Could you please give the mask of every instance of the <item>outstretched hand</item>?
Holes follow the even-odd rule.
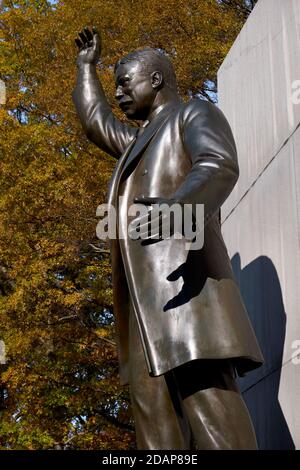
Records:
[[[169,210],[176,202],[176,200],[156,197],[139,197],[134,199],[134,203],[138,204],[142,204],[148,207],[149,209],[147,214],[143,214],[135,218],[131,223],[131,228],[129,231],[129,236],[134,240],[138,239],[147,240],[155,239],[160,240],[164,239],[164,233],[168,238],[174,234],[175,230],[175,225],[173,217],[170,218],[170,214]],[[138,227],[139,238],[134,235]],[[180,230],[178,231],[182,232],[181,223],[181,217],[180,219]]]
[[[77,34],[80,36],[74,40],[79,50],[77,61],[77,65],[88,64],[92,64],[96,65],[99,60],[101,52],[101,39],[99,33],[95,27],[92,28],[92,31],[87,27]]]

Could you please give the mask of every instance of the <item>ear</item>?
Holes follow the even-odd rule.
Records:
[[[155,89],[160,88],[163,82],[163,77],[161,72],[157,71],[151,73],[151,79],[152,87]]]

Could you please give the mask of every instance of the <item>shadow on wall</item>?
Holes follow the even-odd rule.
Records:
[[[279,279],[274,265],[269,257],[261,256],[257,258],[241,270],[241,263],[240,256],[237,252],[231,260],[234,272],[252,324],[265,359],[265,364],[260,368],[248,374],[245,378],[239,379],[239,385],[253,421],[260,449],[285,450],[294,450],[295,446],[278,399],[283,352],[286,328],[286,315],[284,307]]]

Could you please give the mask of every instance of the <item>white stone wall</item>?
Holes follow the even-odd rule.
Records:
[[[222,230],[239,284],[251,319],[265,357],[265,365],[239,382],[253,419],[261,449],[285,449],[300,448],[300,125],[300,0],[259,0],[218,72],[219,105],[230,122],[237,144],[240,169],[240,178],[233,192],[222,208]]]

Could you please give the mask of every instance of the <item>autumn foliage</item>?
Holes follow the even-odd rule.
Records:
[[[5,1],[1,11],[0,77],[6,85],[7,101],[0,109],[0,338],[6,345],[6,364],[0,365],[0,449],[127,449],[135,446],[134,429],[129,407],[128,390],[119,386],[113,317],[111,280],[108,247],[96,237],[96,207],[104,201],[108,182],[115,161],[88,142],[81,129],[71,99],[76,73],[74,36],[85,26],[96,25],[103,33],[103,51],[99,74],[114,110],[118,113],[113,97],[113,64],[121,56],[131,50],[148,45],[166,50],[174,63],[182,96],[198,95],[214,101],[216,97],[216,73],[254,2],[203,0],[69,0],[52,2],[44,0]]]

